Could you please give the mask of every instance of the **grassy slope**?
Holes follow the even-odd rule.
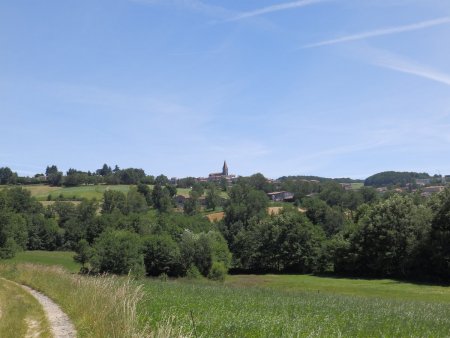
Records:
[[[15,257],[11,259],[4,260],[0,260],[0,262],[8,264],[12,264],[29,263],[47,265],[49,266],[54,265],[61,266],[71,272],[79,272],[81,265],[73,260],[74,252],[69,252],[55,251],[51,252],[47,251],[25,251],[17,253]]]
[[[71,198],[75,197],[78,199],[83,198],[90,199],[94,199],[101,200],[103,197],[103,193],[107,190],[112,190],[121,191],[126,193],[130,190],[130,185],[92,185],[94,186],[89,186],[67,187],[59,188],[46,193],[44,192],[36,193],[34,196],[39,200],[47,200],[49,193],[52,197],[52,199],[55,199],[62,194],[66,198]],[[29,189],[28,187],[25,188]],[[32,193],[33,196],[33,190]]]
[[[0,279],[0,337],[24,337],[26,334],[28,338],[38,333],[40,337],[51,337],[49,325],[44,312],[41,306],[35,298],[24,290],[19,286],[7,280]]]

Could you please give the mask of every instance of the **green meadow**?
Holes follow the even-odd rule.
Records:
[[[224,283],[187,279],[165,280],[144,278],[133,282],[142,287],[143,295],[137,306],[138,325],[143,328],[145,323],[149,323],[154,330],[170,323],[172,329],[183,334],[206,337],[399,337],[448,337],[450,333],[450,288],[443,286],[417,284],[387,279],[377,280],[322,277],[307,275],[233,275],[228,277]],[[60,265],[73,272],[78,270],[79,265],[74,264],[72,260],[73,253],[63,252],[21,252],[15,259],[2,261],[11,267],[15,263],[30,262],[51,265]],[[59,282],[47,273],[48,281],[43,277],[41,288],[45,288],[45,283],[52,283],[52,288],[56,288]]]
[[[24,263],[39,264],[49,266],[59,266],[64,268],[70,272],[77,273],[80,269],[81,265],[73,260],[74,252],[54,251],[43,251],[38,250],[34,251],[26,251],[18,252],[15,257],[10,259],[0,260],[0,263],[11,264],[19,264]]]
[[[65,187],[50,190],[49,192],[39,192],[34,195],[38,200],[43,201],[47,200],[50,194],[52,200],[55,200],[62,196],[65,199],[71,199],[75,200],[84,199],[92,199],[103,200],[103,193],[108,190],[113,190],[120,191],[126,193],[130,190],[130,185],[93,185],[89,186]],[[33,196],[33,191],[32,187],[24,187],[30,190]]]
[[[47,201],[50,195],[51,200],[56,200],[61,197],[66,200],[96,199],[100,201],[103,199],[103,193],[108,190],[120,191],[126,194],[133,185],[91,185],[72,187],[54,187],[47,185],[40,184],[38,185],[27,185],[22,187],[31,192],[31,195],[40,201]],[[190,188],[178,188],[176,194],[188,197],[191,190]],[[222,190],[219,194],[222,198],[228,198],[228,194]],[[2,185],[0,189],[6,188],[10,186]],[[153,189],[153,185],[149,185],[150,189]]]

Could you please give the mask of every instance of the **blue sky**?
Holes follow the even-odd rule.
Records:
[[[2,0],[0,8],[0,166],[8,166],[22,174],[42,173],[47,165],[56,164],[61,169],[95,170],[104,164],[143,168],[149,174],[175,176],[203,176],[220,169],[225,158],[232,173],[246,175],[260,172],[269,177],[305,174],[333,177],[363,178],[384,170],[426,171],[432,174],[450,174],[450,0],[307,0],[296,1],[256,0],[231,1],[215,0]]]

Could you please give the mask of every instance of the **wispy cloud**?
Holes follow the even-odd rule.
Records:
[[[365,53],[370,63],[376,66],[392,70],[399,72],[417,76],[423,78],[444,84],[450,86],[450,74],[437,70],[431,67],[419,64],[406,58],[387,51],[374,48],[369,48],[369,50]]]
[[[176,8],[189,10],[194,12],[224,20],[229,18],[230,16],[234,15],[234,12],[220,6],[213,5],[207,4],[199,0],[129,0],[129,1],[143,4],[152,5],[171,6]]]
[[[311,48],[324,46],[331,45],[353,41],[362,40],[375,37],[395,34],[423,29],[435,26],[442,25],[450,23],[450,17],[444,17],[431,20],[424,21],[408,25],[392,27],[384,28],[371,31],[362,32],[357,34],[349,35],[337,38],[304,45],[303,48]]]
[[[246,12],[242,12],[225,21],[236,21],[258,16],[270,13],[298,8],[320,3],[332,0],[299,0],[301,1],[296,1],[278,4],[265,7],[250,11]]]

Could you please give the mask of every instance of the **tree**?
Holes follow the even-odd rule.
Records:
[[[220,197],[216,187],[214,184],[210,184],[207,191],[205,200],[207,209],[215,210],[218,205],[219,205],[220,201]]]
[[[432,272],[436,275],[446,279],[447,281],[450,277],[450,190],[448,187],[446,190],[435,197],[431,204],[434,213],[431,225],[429,248],[431,249],[431,260]]]
[[[422,205],[415,205],[411,197],[407,196],[394,195],[386,200],[365,208],[365,213],[359,217],[358,228],[350,239],[350,246],[348,250],[346,266],[351,268],[355,272],[379,276],[409,276],[417,267],[417,263],[422,254],[423,244],[427,237],[430,230],[431,212],[428,208]]]
[[[157,176],[155,179],[155,183],[156,185],[160,185],[163,186],[168,184],[169,183],[169,179],[164,175],[160,174],[162,175]]]
[[[145,199],[148,206],[151,206],[152,204],[151,190],[147,184],[139,183],[137,186],[137,191],[143,195]]]
[[[103,176],[107,176],[112,174],[113,173],[111,167],[110,167],[106,164],[104,164],[102,168],[96,171],[97,175]]]
[[[26,248],[27,240],[27,227],[25,218],[21,215],[10,211],[4,210],[0,210],[0,258],[10,258],[14,256],[17,251],[22,250]]]
[[[120,231],[114,230],[104,232],[98,239],[94,245],[93,250],[93,255],[91,259],[91,263],[94,271],[101,273],[105,273],[126,274],[130,273],[134,275],[142,275],[144,272],[144,261],[142,251],[142,244],[138,235],[127,231]]]
[[[76,251],[76,253],[74,256],[74,261],[78,262],[78,263],[82,264],[82,270],[84,270],[87,263],[88,263],[92,256],[92,249],[89,244],[85,239],[83,239],[79,241]]]
[[[63,176],[62,177],[62,172],[58,171],[58,169],[56,165],[51,165],[53,166],[47,166],[46,171],[47,180],[51,186],[57,186],[61,185]]]
[[[0,184],[4,185],[7,184],[15,184],[17,180],[17,174],[13,172],[12,171],[10,168],[6,167],[2,167],[1,169],[0,167]]]
[[[157,276],[164,273],[170,276],[179,276],[182,272],[181,257],[179,248],[176,242],[167,234],[157,235],[149,236],[144,239],[144,262],[147,275],[153,276]]]
[[[193,190],[189,192],[189,198],[186,199],[183,206],[183,210],[186,215],[192,216],[199,213],[200,211],[199,196],[197,192]]]
[[[169,191],[165,186],[164,188],[159,184],[155,184],[152,192],[152,196],[153,204],[158,211],[162,212],[166,212],[170,211],[173,206],[173,202]]]
[[[131,187],[127,195],[127,213],[141,213],[147,211],[148,208],[147,203],[145,198],[142,194],[138,192],[137,188],[133,187]]]
[[[312,225],[305,216],[293,208],[292,210],[284,210],[280,214],[266,218],[250,227],[238,236],[239,247],[244,250],[235,252],[237,257],[243,268],[261,272],[267,271],[305,273],[313,271],[319,256],[321,244],[325,237],[323,232],[319,227]]]
[[[225,224],[230,225],[239,221],[245,226],[247,225],[252,218],[261,219],[267,215],[268,198],[264,192],[255,190],[245,183],[242,182],[235,185],[230,189],[229,196],[230,197],[226,204],[224,209],[225,213]]]
[[[103,195],[104,195],[104,200],[102,206],[102,213],[111,213],[115,210],[118,210],[125,214],[127,205],[126,196],[123,192],[114,190],[106,190]]]

